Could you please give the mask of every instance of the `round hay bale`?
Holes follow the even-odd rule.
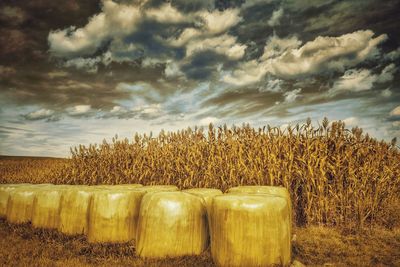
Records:
[[[80,186],[65,191],[62,196],[60,206],[59,219],[58,230],[63,233],[69,235],[73,235],[86,234],[88,229],[89,209],[89,205],[92,198],[92,194],[95,189],[92,189],[88,186]]]
[[[140,210],[137,233],[136,253],[143,258],[154,258],[177,257],[187,255],[198,255],[204,251],[207,247],[208,235],[208,231],[204,201],[200,198],[191,194],[182,192],[156,192],[146,194],[143,198]]]
[[[46,185],[30,185],[26,186],[15,187],[15,190],[10,191],[9,198],[7,206],[7,220],[12,223],[24,223],[31,222],[32,218],[33,201],[35,196],[36,191]]]
[[[69,186],[52,186],[46,186],[37,190],[33,201],[32,220],[32,225],[37,228],[54,229],[58,227],[59,219],[59,212],[62,194]]]
[[[1,184],[0,187],[0,218],[5,218],[7,215],[7,209],[10,192],[20,187],[28,186],[30,184]]]
[[[88,236],[88,241],[92,243],[121,243],[135,240],[138,216],[142,197],[147,193],[141,190],[105,190],[98,190],[93,192],[92,201],[90,202],[89,213]]]
[[[290,229],[290,225],[287,200],[281,197],[272,195],[268,196],[245,194],[226,194],[213,198],[210,216],[211,226],[213,230],[211,234],[211,252],[214,262],[219,266],[289,266],[291,258]]]

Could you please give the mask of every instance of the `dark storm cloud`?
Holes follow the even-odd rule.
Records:
[[[106,7],[99,1],[68,1],[60,2],[40,0],[36,1],[3,1],[0,7],[0,13],[4,15],[0,20],[0,83],[2,95],[19,106],[28,105],[40,106],[37,111],[51,110],[44,119],[57,118],[69,108],[80,105],[88,105],[93,110],[110,111],[121,102],[141,98],[149,105],[171,102],[177,91],[190,92],[200,82],[210,82],[217,87],[229,72],[239,70],[241,65],[252,60],[259,61],[254,66],[254,72],[270,66],[280,67],[262,75],[252,83],[244,85],[224,84],[226,90],[216,91],[200,105],[204,108],[212,108],[217,116],[245,116],[264,113],[286,114],[288,107],[319,104],[342,99],[367,99],[389,87],[398,77],[386,82],[373,82],[371,77],[377,77],[385,66],[393,62],[398,65],[398,58],[386,56],[400,46],[397,16],[400,6],[399,1],[259,1],[255,0],[241,1],[164,1],[160,0],[144,1],[115,1]],[[332,56],[316,63],[312,60],[328,50],[318,49],[319,43],[315,42],[315,50],[310,49],[297,58],[284,57],[278,62],[261,64],[264,48],[273,35],[285,40],[296,37],[299,43],[298,48],[319,37],[330,36],[337,37],[370,29],[374,38],[382,37],[380,43],[376,45],[376,56],[354,60],[359,50]],[[364,69],[370,71],[370,77],[363,80],[369,90],[362,92],[352,91],[351,85],[341,86],[349,89],[327,93],[342,81],[345,71],[352,68],[357,73]],[[128,26],[133,28],[125,32],[124,23],[128,18],[118,21],[119,8],[124,8],[136,16]],[[140,92],[121,88],[120,83],[134,85],[143,82],[153,88]],[[140,116],[132,112],[125,112],[121,109],[109,116],[120,118]],[[86,33],[87,40],[75,39],[71,37],[78,29]],[[233,13],[207,25],[207,15],[216,18],[229,12]],[[309,64],[314,68],[302,70],[291,69],[294,63],[298,66]],[[101,26],[100,14],[105,14],[109,28]],[[228,27],[220,29],[211,27],[222,27],[229,19],[233,20]],[[242,69],[248,73],[252,70],[246,64]],[[184,39],[185,29],[191,38]],[[236,79],[243,82],[247,75]],[[142,5],[141,9],[130,8]],[[94,112],[86,115],[97,116]],[[27,120],[35,117],[24,116]]]

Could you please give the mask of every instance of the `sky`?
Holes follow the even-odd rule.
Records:
[[[98,143],[116,136],[132,138],[135,132],[156,134],[162,129],[172,131],[197,126],[250,123],[254,127],[266,125],[279,126],[294,125],[310,117],[316,125],[326,116],[330,121],[343,120],[349,128],[358,126],[375,138],[389,141],[395,137],[400,138],[400,25],[398,17],[400,6],[399,0],[367,0],[353,1],[313,0],[190,0],[71,0],[67,1],[39,0],[32,1],[4,0],[0,2],[0,155],[13,155],[69,157],[69,148],[81,144]]]

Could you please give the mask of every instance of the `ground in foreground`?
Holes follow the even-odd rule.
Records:
[[[96,245],[88,244],[84,237],[67,237],[54,231],[33,230],[30,225],[17,226],[8,224],[5,220],[0,220],[0,266],[138,266],[213,266],[209,250],[197,257],[184,257],[175,259],[155,260],[144,260],[134,255],[134,248],[132,244],[116,245]],[[296,237],[293,246],[293,258],[309,266],[400,266],[400,230],[391,231],[380,229],[367,230],[357,234],[333,228],[311,227],[307,228],[295,228]]]

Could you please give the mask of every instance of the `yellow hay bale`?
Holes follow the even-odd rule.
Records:
[[[89,213],[88,241],[92,243],[119,243],[133,241],[135,240],[136,231],[141,199],[147,192],[140,190],[106,190],[98,190],[93,193],[93,197],[90,204]]]
[[[211,251],[214,262],[219,266],[289,266],[291,257],[290,227],[288,203],[286,199],[278,196],[271,195],[267,196],[246,194],[228,194],[217,196],[213,198],[210,216],[211,226],[213,230],[211,234]]]
[[[146,194],[143,198],[140,210],[137,233],[137,243],[136,250],[138,255],[145,258],[157,258],[174,257],[188,255],[198,255],[206,249],[208,238],[208,230],[204,202],[201,198],[188,193],[180,192],[155,192]]]
[[[192,188],[190,189],[182,190],[182,192],[186,192],[200,197],[205,201],[207,212],[210,210],[213,197],[223,194],[221,190],[212,188]]]
[[[33,201],[32,220],[32,224],[34,227],[41,228],[53,229],[58,227],[59,217],[59,212],[62,194],[68,187],[66,186],[47,186],[37,190]]]
[[[10,193],[7,208],[7,220],[12,223],[26,223],[31,221],[32,217],[33,202],[36,191],[43,187],[40,185],[33,185],[29,186],[21,186],[14,189],[16,190],[10,191]]]
[[[285,187],[277,186],[239,186],[237,187],[233,187],[229,189],[228,189],[227,193],[240,193],[261,194],[268,194],[273,195],[280,196],[286,199],[287,199],[288,203],[289,212],[290,216],[290,221],[292,225],[292,218],[292,205],[290,195],[288,191]]]
[[[145,190],[147,192],[156,192],[173,191],[177,191],[179,190],[177,186],[173,185],[151,185],[147,186],[143,186],[141,189],[141,190]]]
[[[7,213],[7,208],[10,192],[20,187],[28,186],[30,184],[1,184],[0,189],[0,216],[1,218],[6,217]]]
[[[80,186],[75,188],[67,190],[63,193],[60,206],[59,219],[58,230],[63,233],[70,235],[85,234],[87,233],[88,225],[89,205],[92,198],[92,194],[94,190],[86,186]]]

